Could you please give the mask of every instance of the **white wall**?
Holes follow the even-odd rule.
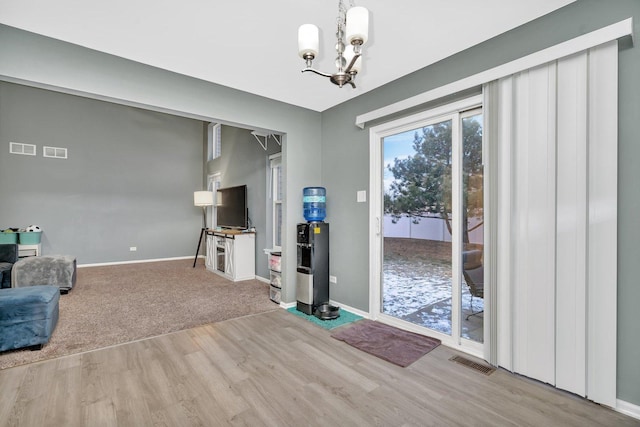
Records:
[[[385,215],[383,224],[384,226],[384,237],[422,239],[429,240],[444,241],[451,242],[451,236],[444,220],[440,218],[419,218],[417,221],[409,217],[400,217],[395,224],[391,215]],[[483,226],[480,226],[469,233],[470,243],[484,244],[484,237]],[[476,219],[471,219],[470,224],[470,228],[474,228],[481,220]]]

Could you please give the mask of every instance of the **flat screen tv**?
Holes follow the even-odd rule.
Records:
[[[236,229],[248,229],[247,194],[247,185],[217,189],[216,208],[217,213],[216,220],[216,227]]]

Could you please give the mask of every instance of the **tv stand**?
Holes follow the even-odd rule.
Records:
[[[253,279],[255,278],[255,232],[250,232],[238,230],[220,230],[206,229],[206,256],[205,265],[207,269],[228,279],[234,281],[239,281]]]

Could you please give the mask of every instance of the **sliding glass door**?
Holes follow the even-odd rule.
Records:
[[[383,250],[382,313],[449,335],[452,327],[452,283],[451,208],[451,179],[452,167],[451,120],[445,120],[385,137],[383,141],[384,165],[384,229]]]
[[[482,150],[482,109],[477,104],[462,111],[456,110],[430,117],[428,113],[412,122],[398,126],[391,123],[388,130],[380,132],[378,172],[380,176],[378,191],[380,231],[375,241],[380,255],[378,289],[374,289],[376,310],[382,321],[400,322],[455,344],[468,345],[481,352],[483,339],[484,295],[484,227]]]

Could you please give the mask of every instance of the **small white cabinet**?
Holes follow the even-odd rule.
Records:
[[[19,257],[36,256],[40,256],[41,254],[41,244],[39,243],[37,244],[19,244],[18,247],[19,253]]]
[[[221,275],[233,281],[249,280],[255,278],[255,233],[232,230],[217,231],[211,230],[207,230],[206,243],[207,252],[205,265],[208,270]]]

